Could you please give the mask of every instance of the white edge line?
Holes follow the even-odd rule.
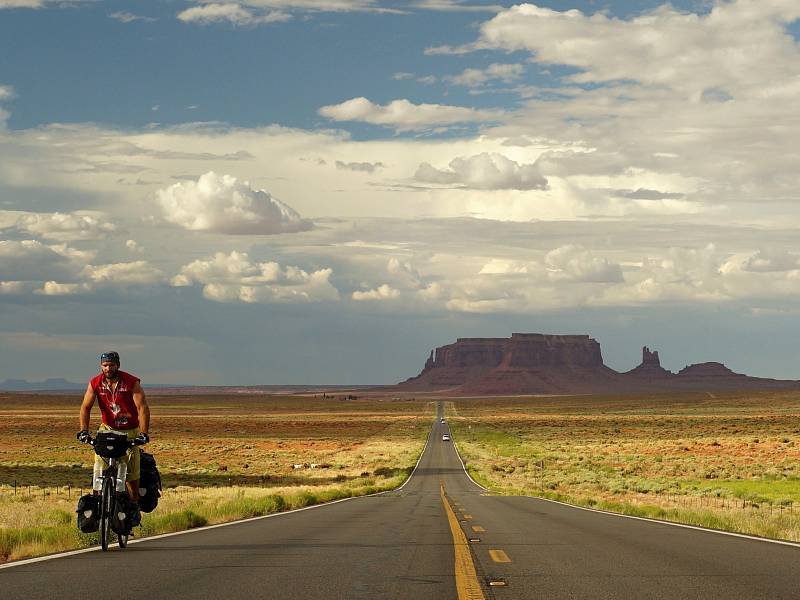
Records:
[[[545,501],[566,506],[571,508],[613,516],[684,528],[710,533],[742,538],[751,540],[795,547],[800,548],[800,543],[757,536],[734,532],[730,532],[726,531],[670,521],[660,519],[630,515],[609,511],[576,505],[565,502],[537,496],[521,496],[533,499]]]
[[[385,494],[401,490],[411,480],[421,461],[433,433],[433,426],[414,468],[404,483],[397,488],[365,495],[349,497],[292,510],[216,524],[174,532],[150,536],[138,539],[129,540],[128,545],[169,537],[197,532],[269,518],[282,516],[307,510],[326,507],[337,503]],[[0,570],[85,553],[99,551],[101,546],[92,547],[75,550],[0,564]]]
[[[453,446],[456,452],[458,458],[466,475],[471,482],[483,490],[489,492],[490,490],[483,486],[473,479],[466,469],[465,465],[461,457],[456,443],[453,441]],[[451,439],[452,437],[452,431],[451,433]]]

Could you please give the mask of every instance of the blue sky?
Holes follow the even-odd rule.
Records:
[[[608,365],[623,371],[636,366],[642,344],[658,350],[666,367],[676,370],[691,362],[718,360],[749,374],[799,379],[800,281],[796,98],[800,89],[799,6],[789,0],[646,2],[542,1],[536,4],[434,0],[401,3],[366,0],[258,0],[163,2],[0,0],[0,378],[89,377],[101,350],[116,347],[127,367],[151,383],[389,383],[416,374],[431,348],[467,336],[508,336],[511,332],[588,333],[600,340]]]
[[[500,108],[517,100],[512,94],[470,96],[467,89],[445,83],[427,84],[391,78],[396,73],[411,71],[421,77],[455,73],[466,68],[485,67],[499,59],[496,52],[482,52],[468,56],[425,56],[426,47],[467,43],[474,38],[474,28],[493,12],[456,12],[413,9],[406,3],[385,3],[384,6],[406,6],[406,15],[354,11],[300,13],[288,22],[259,26],[235,26],[226,21],[200,25],[178,21],[176,16],[191,3],[171,2],[101,2],[77,3],[69,8],[5,10],[0,21],[0,49],[6,58],[2,65],[4,77],[25,100],[13,105],[9,128],[22,129],[54,122],[92,122],[125,127],[141,127],[151,123],[176,124],[194,121],[223,121],[243,128],[274,123],[292,127],[314,128],[325,123],[316,113],[320,105],[337,103],[352,97],[353,89],[381,104],[411,94],[419,102],[437,102],[445,92],[449,103]],[[623,17],[640,14],[661,4],[653,1],[623,2],[575,2],[553,1],[539,4],[557,9],[578,8]],[[526,84],[553,85],[554,78],[542,74],[547,68],[529,64],[523,78]],[[143,19],[123,22],[109,16],[122,13]],[[697,3],[678,2],[673,5],[687,7]],[[490,5],[511,6],[515,3],[499,2]],[[359,133],[375,136],[377,131]]]

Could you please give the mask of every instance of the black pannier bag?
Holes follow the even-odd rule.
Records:
[[[148,513],[153,511],[156,507],[161,494],[161,479],[153,455],[142,451],[140,453],[139,507],[142,512]]]
[[[77,518],[77,525],[81,532],[86,533],[92,533],[97,531],[99,527],[100,506],[99,497],[89,494],[80,497],[76,508]]]
[[[127,435],[106,431],[99,431],[96,437],[94,447],[96,454],[106,459],[113,458],[119,458],[125,455],[130,447]]]
[[[115,533],[123,535],[129,534],[133,526],[133,515],[135,508],[134,503],[129,500],[127,493],[117,493],[114,513],[111,519],[111,528]]]

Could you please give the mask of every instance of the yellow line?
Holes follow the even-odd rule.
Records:
[[[477,575],[467,539],[460,527],[454,512],[446,499],[444,485],[440,489],[440,496],[445,509],[453,538],[455,558],[455,574],[458,600],[485,600]]]
[[[482,526],[476,525],[471,527],[474,532],[478,532],[481,533],[486,531]]]
[[[502,550],[489,550],[489,554],[493,561],[497,563],[510,563],[511,560],[506,553]]]

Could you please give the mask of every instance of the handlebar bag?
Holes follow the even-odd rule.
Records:
[[[86,533],[92,533],[97,531],[99,527],[99,515],[100,511],[99,502],[99,497],[89,494],[80,497],[76,508],[77,518],[77,525],[81,532]]]
[[[127,435],[108,431],[102,431],[97,433],[94,447],[95,453],[102,457],[107,459],[112,458],[119,458],[125,455],[130,447],[129,441]]]
[[[141,451],[140,454],[139,507],[142,512],[148,513],[153,511],[156,507],[161,494],[161,481],[160,474],[157,468],[155,459],[152,454]]]

